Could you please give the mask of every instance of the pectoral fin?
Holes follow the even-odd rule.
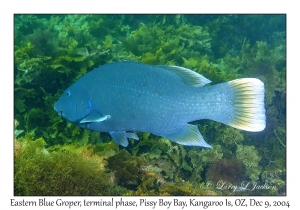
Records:
[[[200,146],[210,148],[212,147],[205,141],[203,137],[199,131],[197,126],[196,125],[186,124],[179,132],[171,134],[157,134],[164,137],[170,140],[179,144],[191,146]]]
[[[113,131],[109,132],[109,133],[112,138],[116,143],[125,147],[129,146],[128,145],[128,139],[126,138],[131,138],[135,140],[139,140],[138,136],[134,133],[123,131]]]
[[[108,115],[104,115],[104,116],[96,112],[92,112],[90,113],[84,118],[79,122],[82,123],[90,123],[99,122],[107,120],[112,116]]]

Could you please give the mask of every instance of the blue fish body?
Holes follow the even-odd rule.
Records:
[[[264,85],[260,80],[252,78],[239,79],[211,86],[203,87],[211,81],[193,71],[182,67],[157,65],[153,66],[130,61],[106,64],[84,75],[66,90],[55,104],[54,109],[63,117],[70,122],[84,128],[101,132],[109,132],[114,141],[123,146],[128,146],[128,138],[139,139],[132,131],[147,132],[164,137],[179,144],[195,146],[211,147],[204,139],[196,126],[188,123],[199,119],[209,119],[241,129],[251,131],[262,131],[265,127],[264,90]]]

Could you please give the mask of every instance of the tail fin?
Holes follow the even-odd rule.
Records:
[[[249,131],[255,132],[264,130],[266,125],[266,121],[264,103],[264,83],[258,79],[252,78],[245,78],[241,79],[237,79],[226,83],[233,89],[233,99],[234,113],[232,118],[227,124],[233,127],[244,130]]]

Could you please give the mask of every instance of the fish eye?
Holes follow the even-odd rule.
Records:
[[[66,93],[69,98],[71,95],[71,93],[69,89]]]

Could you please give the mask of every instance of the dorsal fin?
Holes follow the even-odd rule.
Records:
[[[182,81],[192,86],[199,87],[203,86],[211,82],[210,80],[199,74],[189,69],[182,67],[176,66],[158,65],[157,65],[158,67],[163,68],[167,70],[171,71],[181,77]]]

